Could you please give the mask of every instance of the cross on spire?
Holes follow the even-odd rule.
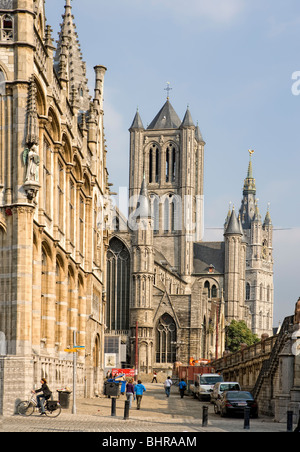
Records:
[[[170,92],[172,89],[170,86],[170,82],[167,82],[167,87],[163,90],[167,91],[168,95],[167,96],[167,100],[169,100],[169,96]]]

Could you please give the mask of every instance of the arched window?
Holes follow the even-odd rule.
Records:
[[[1,27],[0,31],[1,33],[0,37],[1,41],[12,41],[13,39],[13,19],[11,15],[6,14],[1,17],[0,27]]]
[[[213,298],[217,298],[218,294],[218,290],[216,285],[213,285],[211,291],[211,297]]]
[[[249,301],[251,297],[251,287],[249,283],[247,283],[246,286],[246,300]]]
[[[210,287],[210,285],[209,281],[206,281],[204,285],[204,288],[208,290],[208,298],[212,297],[211,296]]]
[[[109,331],[120,330],[129,330],[129,305],[130,283],[130,256],[125,244],[117,238],[115,237],[111,239],[107,255],[107,292],[106,315],[106,324]]]
[[[174,147],[173,149],[172,166],[172,182],[175,182],[176,180],[177,163],[176,160],[176,151]]]
[[[158,146],[154,143],[155,144],[152,144],[149,150],[149,155],[148,159],[149,163],[149,183],[159,183],[160,179],[160,173],[159,175],[160,169],[160,155]]]
[[[166,153],[166,182],[169,182],[170,163],[170,152],[169,148],[167,148]]]
[[[167,196],[164,202],[164,232],[167,233],[169,232],[170,208],[169,199]]]
[[[177,337],[176,326],[175,322],[171,316],[166,313],[159,320],[156,329],[156,363],[174,363],[176,360],[176,343]]]

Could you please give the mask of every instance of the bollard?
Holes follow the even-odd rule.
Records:
[[[208,406],[203,406],[203,410],[202,423],[202,427],[207,427],[208,425]]]
[[[116,416],[116,398],[112,397],[111,412],[111,416],[113,416],[111,417]]]
[[[251,409],[248,407],[246,407],[244,411],[244,429],[246,430],[250,430],[250,419]]]
[[[129,401],[125,401],[124,412],[124,420],[130,419],[129,418],[130,407],[130,403]]]
[[[293,411],[288,411],[287,414],[287,432],[293,432],[293,418],[294,414]]]

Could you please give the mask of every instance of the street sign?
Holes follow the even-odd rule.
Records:
[[[85,347],[86,346],[81,346],[77,345],[79,346],[75,345],[77,346],[73,346],[73,348],[78,349],[84,349]]]
[[[64,351],[69,353],[73,353],[78,352],[78,349],[77,348],[74,348],[70,349],[65,349]]]

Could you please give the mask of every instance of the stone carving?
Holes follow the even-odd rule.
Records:
[[[296,304],[295,314],[294,321],[295,324],[299,324],[300,326],[300,298],[299,298],[297,303]]]
[[[13,7],[13,0],[0,0],[0,9],[12,9]]]
[[[23,154],[23,158],[24,164],[27,167],[26,174],[25,182],[31,181],[38,182],[38,168],[40,163],[39,150],[38,146],[34,144],[31,148],[26,148]]]

